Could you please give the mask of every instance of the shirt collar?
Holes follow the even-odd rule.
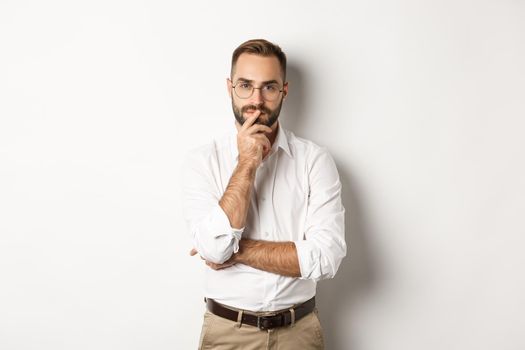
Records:
[[[280,147],[289,157],[292,157],[291,149],[290,149],[288,141],[288,137],[284,128],[283,129],[281,125],[278,121],[277,131],[277,135],[272,147],[271,154],[275,153]],[[238,159],[238,150],[236,138],[237,132],[236,130],[232,135],[230,144],[231,146],[231,152],[234,159]]]

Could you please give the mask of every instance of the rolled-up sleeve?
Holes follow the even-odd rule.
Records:
[[[326,149],[322,148],[312,156],[310,169],[308,169],[309,189],[308,203],[305,224],[304,236],[302,240],[295,241],[301,274],[301,279],[311,279],[316,281],[334,277],[347,251],[344,230],[344,209],[341,199],[341,184],[335,163]]]
[[[213,176],[213,160],[208,159],[201,154],[191,152],[184,163],[183,175],[183,214],[189,228],[195,248],[203,258],[211,262],[219,264],[224,262],[230,258],[232,254],[237,252],[239,248],[239,242],[244,228],[236,229],[232,228],[227,216],[219,204],[222,193]]]

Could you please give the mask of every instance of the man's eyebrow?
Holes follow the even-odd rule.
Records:
[[[262,85],[274,84],[273,83],[279,84],[279,82],[277,80],[273,79],[273,80],[264,81],[263,80]],[[243,82],[252,83],[255,81],[241,77],[237,79],[237,82]]]
[[[242,82],[240,81],[245,82],[246,82],[250,83],[254,81],[252,80],[251,80],[244,78],[240,77],[242,78],[238,78],[237,81],[238,82]]]
[[[261,83],[264,85],[271,84],[276,83],[274,84],[279,84],[279,82],[278,81],[274,79],[274,80],[263,81],[265,82]]]

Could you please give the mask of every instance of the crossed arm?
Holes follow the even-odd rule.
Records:
[[[285,276],[294,277],[301,277],[296,247],[293,242],[275,242],[245,239],[241,239],[239,243],[239,251],[233,254],[231,258],[222,264],[216,264],[206,260],[206,264],[213,269],[217,270],[229,267],[237,263],[245,264],[254,268]],[[192,248],[190,255],[195,255],[199,252]]]

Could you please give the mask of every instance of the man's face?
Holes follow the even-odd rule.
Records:
[[[228,89],[232,102],[233,112],[238,123],[242,125],[255,111],[260,110],[261,114],[257,119],[256,123],[273,127],[279,116],[283,100],[288,91],[288,84],[283,82],[282,74],[279,61],[276,56],[266,57],[244,53],[239,56],[230,80],[228,80]],[[243,99],[239,98],[233,89],[238,83],[249,84],[257,88],[272,84],[276,84],[280,90],[283,90],[274,101],[268,101],[264,99],[261,89],[254,89],[253,93],[250,97]]]

